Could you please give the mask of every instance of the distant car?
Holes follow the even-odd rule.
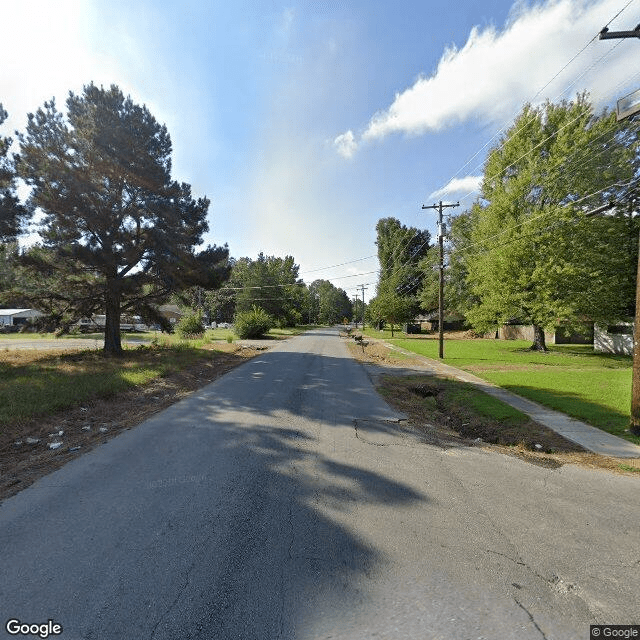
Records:
[[[228,329],[232,326],[228,323],[224,322],[217,324],[218,328]]]

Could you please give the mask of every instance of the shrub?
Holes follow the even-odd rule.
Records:
[[[265,334],[269,329],[273,328],[274,324],[273,318],[265,311],[261,308],[254,305],[251,311],[237,313],[234,323],[234,332],[242,339],[257,338]]]
[[[195,313],[184,315],[176,325],[176,330],[179,336],[183,338],[190,338],[196,336],[201,336],[205,331],[202,320],[202,312],[200,311],[195,312]]]

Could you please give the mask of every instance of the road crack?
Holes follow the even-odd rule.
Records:
[[[171,612],[177,605],[183,594],[189,585],[190,581],[190,576],[196,564],[195,560],[186,571],[184,582],[180,588],[176,597],[166,610],[159,618],[154,627],[150,636],[150,640],[153,640],[158,629],[161,623],[168,617]]]
[[[408,436],[417,435],[407,431],[406,433],[402,431],[392,434],[386,433],[387,436],[391,435],[399,441],[395,442],[376,442],[367,438],[360,432],[365,430],[358,428],[358,423],[376,423],[384,425],[394,425],[398,426],[407,421],[402,419],[380,420],[373,420],[362,418],[353,419],[353,423],[356,439],[372,446],[381,447],[399,446],[415,449],[419,443],[407,441]]]
[[[514,602],[526,613],[530,620],[533,625],[540,634],[543,640],[548,640],[547,636],[537,623],[534,618],[530,611],[519,601],[515,598],[513,598]]]

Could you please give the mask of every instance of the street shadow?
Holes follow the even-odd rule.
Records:
[[[367,596],[366,578],[385,569],[390,559],[366,532],[355,527],[359,514],[392,522],[395,508],[411,506],[429,507],[430,497],[403,478],[396,465],[384,465],[384,448],[358,441],[353,420],[365,418],[391,438],[389,425],[398,415],[376,394],[362,366],[350,358],[296,352],[283,346],[253,359],[150,420],[75,461],[3,504],[4,543],[8,561],[0,597],[7,611],[23,620],[55,618],[65,622],[65,638],[109,638],[113,637],[251,639],[321,637],[340,628],[342,618],[353,620]],[[29,503],[29,513],[61,502],[65,509],[40,522],[37,534],[21,524],[22,504]],[[40,544],[41,539],[56,543],[55,555]],[[74,585],[75,598],[61,597]]]

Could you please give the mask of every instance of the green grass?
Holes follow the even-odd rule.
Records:
[[[525,414],[493,397],[485,393],[480,391],[471,385],[465,384],[457,387],[451,386],[449,393],[449,401],[460,406],[465,406],[470,408],[480,415],[491,419],[516,423],[523,423],[529,421],[529,417]]]
[[[640,444],[640,438],[628,433],[631,390],[632,357],[594,353],[591,345],[551,345],[549,353],[529,352],[530,342],[483,339],[471,340],[445,340],[445,363],[465,370],[506,389],[586,422],[635,443]],[[438,340],[422,336],[404,337],[387,340],[396,346],[438,361]],[[368,335],[379,336],[381,332],[367,331]]]
[[[200,351],[188,345],[183,345],[175,347],[128,349],[121,358],[107,358],[99,351],[82,351],[77,353],[57,354],[32,352],[4,352],[0,361],[0,425],[16,422],[81,404],[95,397],[107,397],[183,368],[203,358],[211,357],[211,351]]]

